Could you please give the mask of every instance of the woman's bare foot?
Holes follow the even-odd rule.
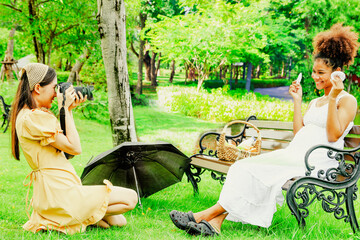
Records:
[[[103,220],[101,220],[95,224],[95,226],[103,228],[110,228],[110,225],[106,222]]]
[[[117,215],[114,215],[106,216],[102,219],[104,222],[105,220],[108,225],[113,226],[121,227],[127,224],[127,221],[125,217],[121,214]]]

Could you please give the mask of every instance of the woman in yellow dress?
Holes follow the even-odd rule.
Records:
[[[12,127],[12,154],[19,161],[19,144],[28,163],[32,170],[27,177],[27,187],[33,186],[33,194],[30,204],[33,208],[33,212],[23,227],[27,230],[35,233],[41,230],[56,230],[68,234],[86,231],[86,226],[96,224],[105,228],[112,226],[122,226],[126,224],[126,219],[122,214],[134,208],[137,203],[137,193],[130,189],[112,186],[109,181],[104,180],[105,185],[91,186],[83,186],[70,161],[66,159],[64,152],[73,155],[77,155],[81,153],[80,139],[73,120],[72,109],[86,100],[81,94],[77,95],[72,85],[65,92],[65,117],[66,135],[64,135],[57,118],[48,110],[51,106],[53,100],[56,96],[59,104],[63,102],[63,95],[56,90],[57,78],[54,70],[46,65],[38,63],[30,63],[23,68],[21,77],[15,98],[12,107],[11,121]],[[28,195],[26,200],[28,206]]]

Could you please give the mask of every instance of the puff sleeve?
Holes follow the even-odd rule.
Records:
[[[32,109],[24,118],[24,122],[22,132],[22,136],[25,138],[36,141],[39,141],[41,146],[45,146],[55,141],[55,138],[57,134],[62,132],[60,125],[56,117],[52,113],[38,109]]]

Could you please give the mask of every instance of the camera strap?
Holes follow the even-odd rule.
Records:
[[[60,110],[60,121],[61,129],[63,130],[63,134],[66,135],[65,120],[65,111],[64,107],[65,103],[65,93],[63,97],[64,98],[62,102],[62,106]]]
[[[60,111],[60,124],[62,131],[63,129],[63,134],[66,135],[65,117],[65,93],[63,96],[62,108],[61,106]],[[73,157],[74,156],[69,154],[65,152],[64,153],[66,158],[68,159]]]

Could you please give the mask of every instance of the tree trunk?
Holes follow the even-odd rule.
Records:
[[[138,76],[137,80],[136,93],[137,95],[141,95],[142,93],[142,83],[143,73],[144,55],[144,51],[145,41],[140,37],[139,51],[138,58]],[[145,26],[145,22],[147,17],[147,15],[141,12],[140,12],[139,16],[140,20],[140,27],[142,30]],[[133,46],[132,47],[133,49]]]
[[[74,83],[74,81],[76,81],[78,86],[80,83],[79,74],[83,66],[86,61],[90,56],[90,52],[88,48],[86,47],[82,55],[77,59],[75,64],[72,69],[68,78],[67,81],[68,82]]]
[[[31,33],[33,41],[37,62],[45,64],[45,52],[43,46],[38,39],[38,38],[36,34],[32,29],[31,32]],[[30,0],[28,1],[29,19],[29,24],[31,25],[38,24],[39,20],[39,18],[36,11],[37,9],[37,5],[36,0]],[[41,36],[41,31],[39,30],[38,31],[39,36]]]
[[[256,78],[259,78],[260,76],[261,64],[259,64],[256,69]]]
[[[282,77],[284,77],[285,71],[285,62],[282,62],[281,76]]]
[[[171,72],[169,80],[170,83],[174,82],[173,81],[174,76],[175,74],[175,60],[172,60],[171,65]]]
[[[110,118],[112,130],[114,147],[126,141],[131,141],[135,142],[137,140],[136,136],[134,120],[129,83],[129,80],[127,66],[127,61],[125,19],[125,5],[124,0],[117,0],[113,1],[105,0],[97,0],[98,10],[97,18],[98,24],[98,29],[100,34],[102,51],[107,80],[109,107]]]
[[[56,68],[58,69],[62,69],[62,58],[60,58],[56,64]]]
[[[274,65],[270,64],[269,75],[272,76],[273,76],[273,66]]]
[[[219,80],[222,80],[222,66],[220,66],[219,71],[219,78],[218,76]]]
[[[247,69],[246,85],[246,89],[249,93],[250,90],[251,82],[252,66],[252,65],[249,61]]]
[[[147,50],[144,55],[144,59],[145,71],[145,81],[151,81],[151,58],[149,54],[149,51]]]
[[[1,67],[1,71],[0,75],[1,81],[4,81],[5,74],[6,76],[7,81],[11,82],[14,77],[13,74],[13,64],[10,63],[13,62],[15,63],[15,60],[13,59],[14,41],[14,37],[16,29],[16,26],[10,30],[7,47],[7,49],[5,52],[4,62],[8,62],[8,64],[4,63]]]
[[[245,80],[246,70],[246,65],[244,62],[243,67],[243,74],[242,72],[243,76],[243,80]]]
[[[150,62],[151,76],[151,86],[157,87],[155,86],[157,86],[156,77],[156,59],[157,53],[153,52],[152,53],[152,57]]]
[[[226,75],[228,70],[228,66],[223,66],[223,79],[226,79]]]
[[[46,53],[47,57],[47,65],[50,66],[51,64],[51,56],[52,48],[53,36],[52,36],[48,45],[48,49]]]
[[[238,83],[239,71],[239,66],[236,66],[234,69],[234,73],[235,85],[239,84]]]
[[[66,59],[65,70],[66,71],[71,71],[72,67],[71,66],[71,59],[72,55],[73,54],[69,53],[69,58]]]
[[[161,53],[159,53],[159,54],[156,66],[155,79],[157,82],[157,76],[160,75],[160,69],[161,57]]]

